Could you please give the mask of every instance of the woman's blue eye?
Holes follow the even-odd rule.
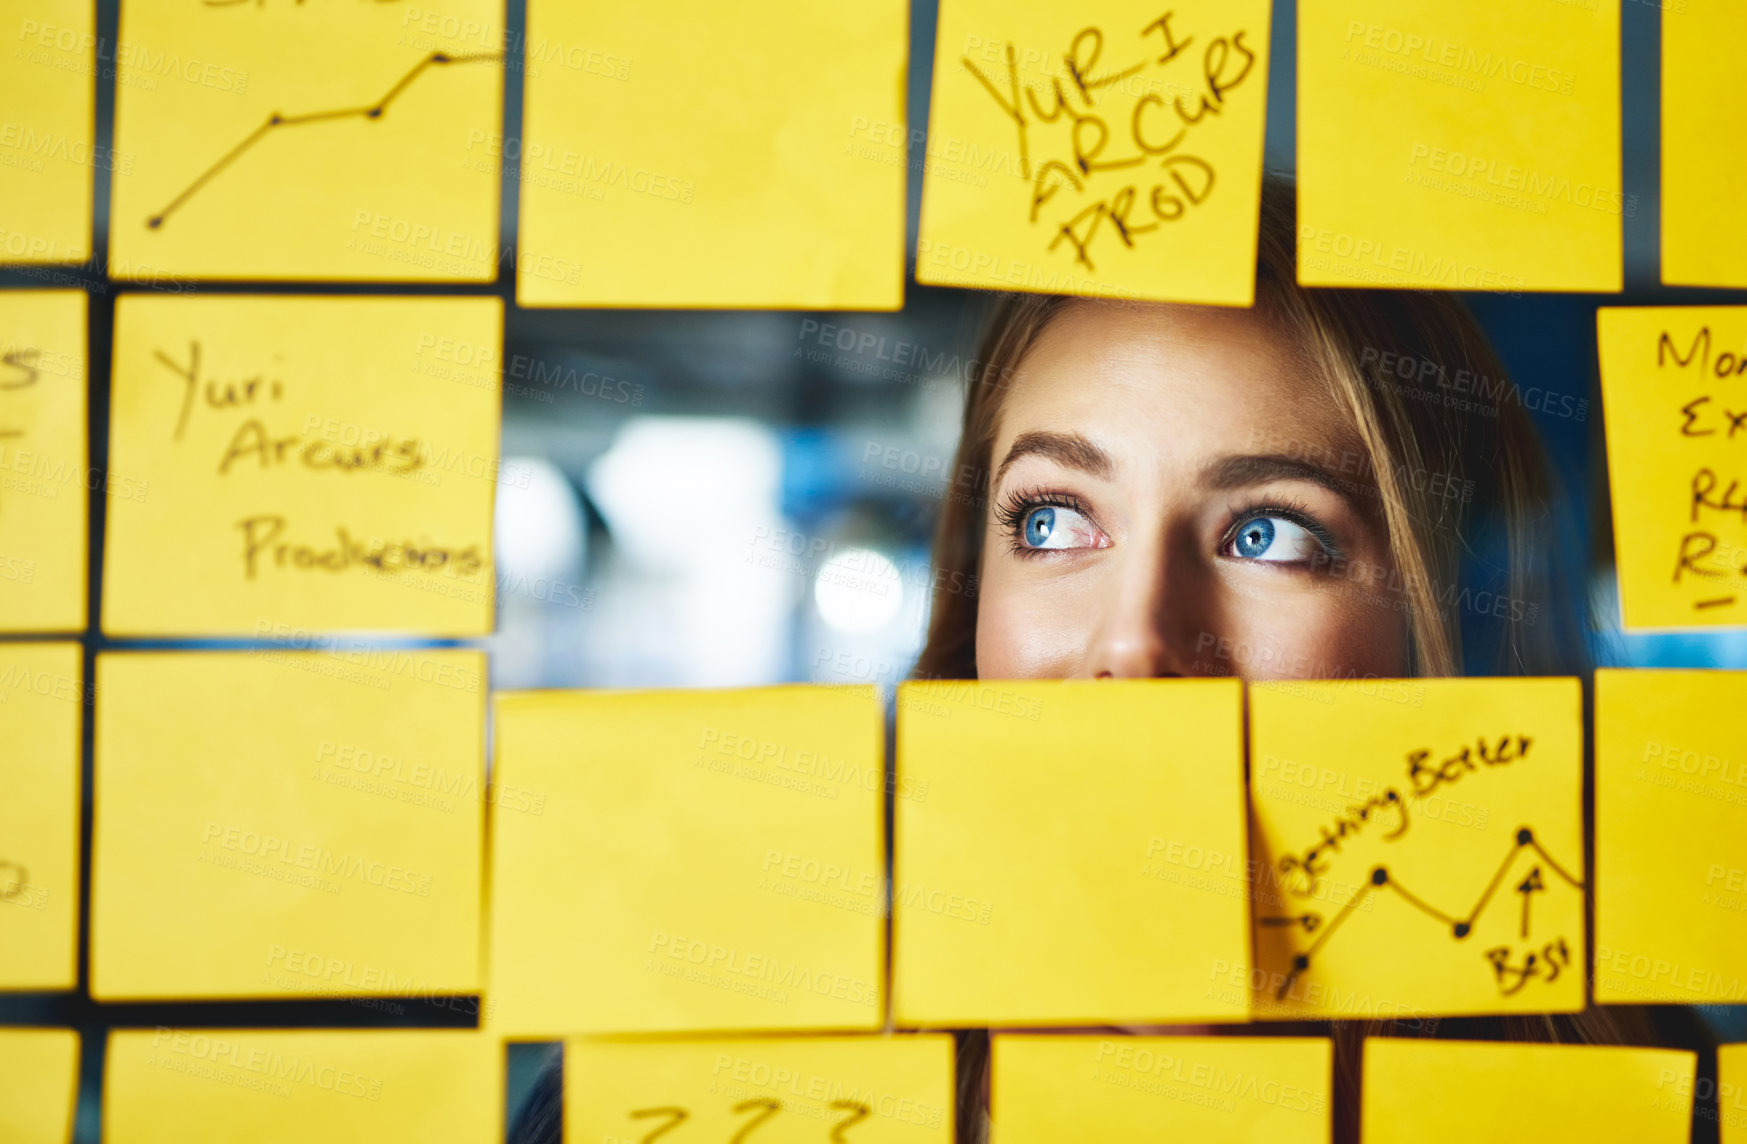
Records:
[[[1082,512],[1063,506],[1035,506],[1024,512],[1018,521],[1018,538],[1022,547],[1031,550],[1057,550],[1104,547],[1108,544],[1096,527]]]
[[[1243,520],[1228,543],[1226,554],[1237,558],[1260,562],[1287,563],[1306,563],[1329,556],[1329,548],[1310,531],[1286,518],[1276,515],[1259,515]]]
[[[1245,523],[1238,531],[1234,544],[1237,555],[1248,558],[1261,558],[1273,543],[1275,538],[1275,528],[1270,518],[1260,517]]]
[[[1025,542],[1032,547],[1044,547],[1055,528],[1056,509],[1048,507],[1033,509],[1025,518],[1023,531]]]

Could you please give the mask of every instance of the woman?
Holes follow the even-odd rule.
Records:
[[[937,591],[919,678],[1106,678],[1235,675],[1248,679],[1587,674],[1578,591],[1561,592],[1548,479],[1536,434],[1496,356],[1460,302],[1446,293],[1301,289],[1294,280],[1293,204],[1286,189],[1268,185],[1261,210],[1256,305],[1243,310],[1020,296],[999,301],[984,339],[953,472],[980,474],[985,496],[947,501],[935,538],[936,584],[978,583],[977,593]],[[1467,1038],[1650,1044],[1699,1040],[1677,1014],[1658,1032],[1643,1011],[1611,1008],[1571,1016],[1443,1020],[1440,1031]],[[1230,1032],[1323,1034],[1336,1038],[1336,1139],[1357,1139],[1359,1045],[1366,1034],[1427,1035],[1439,1021],[1248,1025]],[[982,1141],[987,1133],[987,1035],[960,1035],[960,1140]]]
[[[1550,599],[1547,484],[1533,427],[1516,399],[1480,404],[1457,396],[1476,376],[1501,382],[1505,373],[1473,320],[1453,297],[1435,293],[1300,289],[1294,284],[1291,200],[1271,186],[1263,204],[1256,306],[1240,309],[1096,302],[1030,294],[1002,301],[985,336],[982,373],[969,391],[957,463],[987,477],[987,500],[948,500],[935,537],[939,570],[981,575],[978,594],[938,593],[918,675],[943,678],[1236,674],[1247,678],[1572,673],[1586,666],[1580,629]],[[1505,600],[1541,606],[1466,608],[1464,572],[1494,580]],[[1494,559],[1464,570],[1463,555]]]

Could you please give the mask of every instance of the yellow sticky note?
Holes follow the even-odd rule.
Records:
[[[494,1031],[517,1036],[669,1031],[877,1029],[883,1021],[884,738],[874,688],[781,687],[723,691],[527,693],[497,698],[489,997]]]
[[[0,800],[0,990],[68,990],[77,986],[81,780],[81,735],[85,690],[82,684],[82,649],[75,643],[0,643],[0,786],[6,793]]]
[[[106,653],[97,658],[90,992],[99,999],[440,995],[478,993],[484,816],[483,717],[484,658],[474,651],[387,651],[338,655],[274,651]]]
[[[502,1045],[488,1036],[473,1031],[158,1029],[110,1032],[104,1084],[104,1140],[109,1144],[153,1144],[170,1138],[185,1144],[230,1144],[234,1141],[320,1141],[324,1144],[495,1144],[503,1135]]]
[[[1747,9],[1734,0],[1685,0],[1662,6],[1661,125],[1661,280],[1666,284],[1747,288],[1747,231],[1737,207],[1747,196],[1747,161],[1731,143],[1747,134],[1747,105],[1723,61],[1747,54]]]
[[[0,631],[29,632],[77,631],[86,627],[88,486],[86,396],[87,295],[82,291],[0,291]]]
[[[565,1139],[577,1141],[647,1141],[673,1131],[672,1139],[751,1140],[773,1144],[825,1144],[826,1140],[882,1144],[949,1144],[954,1138],[953,1045],[946,1035],[790,1038],[643,1043],[572,1040],[565,1044]]]
[[[1361,1135],[1366,1144],[1434,1144],[1474,1140],[1518,1144],[1554,1139],[1639,1144],[1686,1144],[1690,1137],[1691,1090],[1697,1055],[1681,1051],[1603,1046],[1491,1043],[1425,1039],[1368,1038],[1364,1046]]]
[[[1717,1050],[1718,1068],[1717,1083],[1714,1090],[1717,1117],[1720,1128],[1720,1144],[1740,1144],[1747,1139],[1747,1044],[1720,1045]]]
[[[940,6],[916,271],[918,282],[1012,290],[1249,305],[1253,297],[1271,10],[1267,0],[1194,0],[1162,7],[1139,0],[1102,0],[1094,5],[1066,6],[1044,0],[945,0]]]
[[[94,172],[113,170],[128,159],[95,142],[96,6],[93,0],[45,0],[13,7],[0,35],[8,45],[6,66],[0,69],[0,107],[7,109],[0,127],[0,201],[6,204],[6,217],[0,220],[0,263],[77,263],[91,257]]]
[[[1362,680],[1253,684],[1250,691],[1252,847],[1255,858],[1255,970],[1250,980],[1258,1016],[1355,1018],[1577,1011],[1584,1007],[1583,703],[1577,679],[1498,679]]]
[[[11,1144],[71,1144],[78,1086],[80,1050],[78,1034],[70,1029],[11,1029],[0,1029],[0,1138]]]
[[[1214,1144],[1328,1144],[1331,1132],[1332,1043],[1322,1038],[1216,1037],[1135,1037],[1040,1035],[996,1035],[992,1040],[992,1115],[994,1144],[1048,1144],[1069,1139],[1120,1140],[1172,1139]]]
[[[111,174],[109,273],[119,279],[491,281],[497,278],[500,172],[486,147],[500,132],[505,46],[503,0],[432,0],[419,4],[173,4],[129,0],[122,4],[116,68],[116,151],[130,160]]]
[[[1525,5],[1511,0],[1302,0],[1298,10],[1298,279],[1304,285],[1514,291],[1618,291],[1622,286],[1623,217],[1636,207],[1622,192],[1620,128],[1620,0]]]
[[[491,522],[496,487],[516,476],[499,468],[501,301],[489,298],[165,297],[130,294],[116,304],[103,630],[111,635],[279,635],[313,629],[471,635],[489,632],[493,621]]]
[[[1245,989],[1224,987],[1227,973],[1243,981],[1248,966],[1241,693],[1236,680],[915,682],[900,685],[893,905],[894,1009],[903,1025],[1052,1024],[1246,1019],[1250,1002]]]
[[[1595,1000],[1601,1003],[1747,1003],[1747,973],[1741,965],[1741,950],[1747,947],[1747,741],[1726,714],[1747,707],[1747,672],[1604,670],[1596,672],[1595,821]]]
[[[1624,626],[1630,630],[1747,625],[1747,307],[1647,307],[1599,309],[1597,324],[1617,571]]]
[[[901,0],[859,0],[851,5],[772,0],[753,6],[724,6],[712,0],[680,0],[657,8],[602,0],[532,0],[528,5],[524,136],[509,152],[520,161],[521,191],[517,300],[523,306],[634,306],[893,310],[902,306],[906,169],[904,91],[908,41],[908,5]]]

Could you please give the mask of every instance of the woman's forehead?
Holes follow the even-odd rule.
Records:
[[[1089,361],[1119,365],[1131,361],[1138,365],[1192,370],[1240,367],[1298,374],[1306,372],[1297,344],[1275,321],[1257,309],[1122,301],[1076,300],[1070,303],[1042,330],[1020,364],[1021,371],[1035,363],[1044,368]]]
[[[1327,379],[1307,367],[1295,343],[1274,323],[1254,310],[1159,304],[1081,302],[1070,305],[1039,336],[1018,367],[996,423],[996,446],[1040,425],[1116,439],[1165,435],[1186,446],[1205,440],[1229,448],[1247,438],[1261,437],[1308,447],[1357,442],[1357,433]]]

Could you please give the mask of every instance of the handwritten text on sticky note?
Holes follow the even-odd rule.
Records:
[[[1581,704],[1578,683],[1568,679],[1456,679],[1259,684],[1251,686],[1251,781],[1256,861],[1255,921],[1257,1009],[1264,1016],[1351,1016],[1567,1011],[1583,1007],[1585,962]]]
[[[115,473],[150,486],[149,498],[111,496],[104,601],[104,630],[124,634],[275,634],[277,627],[474,634],[490,630],[493,600],[490,525],[494,493],[501,482],[527,478],[500,467],[498,455],[500,303],[493,299],[214,297],[197,299],[130,296],[117,303],[111,465]]]
[[[0,291],[0,631],[74,631],[86,624],[87,509],[88,482],[94,479],[87,465],[86,384],[86,294],[81,291]],[[114,486],[117,497],[137,497],[145,493],[136,483]]]
[[[1598,338],[1620,596],[1626,628],[1667,628],[1747,624],[1747,308],[1731,307],[1602,308],[1598,313]]]
[[[941,6],[917,274],[921,282],[1069,293],[1248,304],[1252,296],[1269,30],[1268,5],[1258,2],[1177,4],[1167,11],[1123,0],[1071,12],[1052,4],[950,0]]]
[[[947,1144],[954,1138],[952,1039],[943,1035],[629,1043],[570,1040],[564,1050],[566,1138],[588,1140],[672,1140],[674,1144],[742,1141],[795,1144]]]

